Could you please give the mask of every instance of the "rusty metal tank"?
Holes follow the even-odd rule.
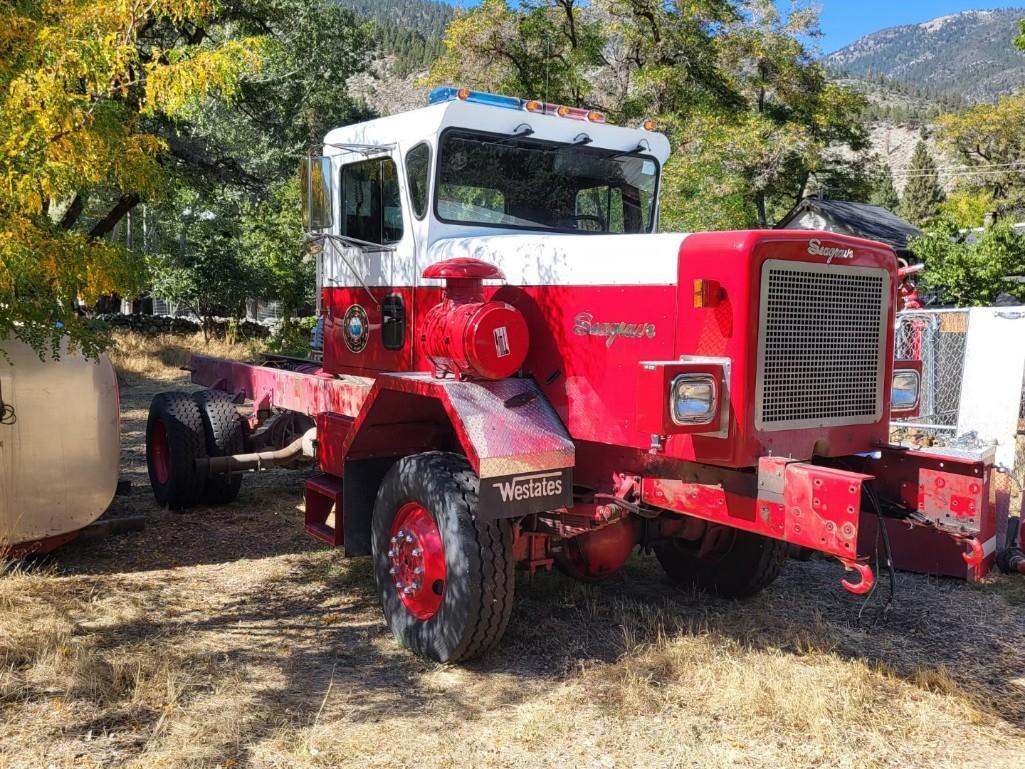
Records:
[[[26,345],[18,341],[5,340],[0,343],[9,360],[0,357],[0,394],[2,417],[0,421],[0,548],[16,552],[49,550],[74,537],[74,533],[93,522],[106,510],[116,491],[120,457],[119,397],[115,370],[106,355],[89,361],[78,353],[70,354],[63,343],[60,359],[43,361]]]

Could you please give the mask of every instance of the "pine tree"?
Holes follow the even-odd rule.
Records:
[[[924,141],[919,141],[914,151],[908,171],[907,181],[901,206],[901,212],[904,218],[917,226],[924,226],[938,215],[940,205],[945,199],[945,194],[939,182],[939,177],[936,165]]]
[[[896,212],[900,209],[901,201],[894,184],[892,171],[889,164],[884,163],[877,179],[870,201],[874,205],[879,206],[891,212]]]

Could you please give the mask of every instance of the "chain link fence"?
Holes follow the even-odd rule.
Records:
[[[971,436],[958,436],[958,422],[970,312],[965,309],[907,310],[898,314],[895,331],[895,358],[922,361],[921,403],[919,416],[891,423],[892,439],[896,442],[915,445],[949,446],[971,441]],[[1025,485],[1025,389],[1023,389],[1013,478],[1019,494]]]
[[[968,310],[904,311],[897,316],[895,353],[896,359],[922,360],[921,404],[919,417],[896,421],[895,425],[914,426],[919,429],[940,434],[956,432],[959,410],[969,318]]]

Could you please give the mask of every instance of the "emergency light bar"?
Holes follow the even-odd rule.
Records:
[[[599,111],[546,103],[536,100],[524,100],[519,98],[476,91],[466,88],[456,88],[452,86],[437,86],[430,92],[428,100],[431,105],[444,102],[459,100],[501,108],[525,111],[596,123],[606,123],[606,116]]]

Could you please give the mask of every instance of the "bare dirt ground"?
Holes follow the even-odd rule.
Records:
[[[896,601],[886,618],[872,624],[882,603],[879,593],[860,618],[861,601],[840,589],[841,567],[829,561],[791,562],[781,580],[753,601],[720,601],[670,585],[653,559],[636,556],[625,571],[601,587],[580,586],[556,574],[520,578],[513,621],[502,645],[483,660],[452,669],[418,661],[399,648],[382,624],[366,559],[350,560],[301,533],[301,474],[276,471],[247,479],[237,503],[175,515],[157,510],[147,487],[143,441],[148,402],[156,391],[187,386],[179,348],[167,342],[122,352],[123,474],[134,483],[131,496],[117,499],[108,515],[146,514],[146,531],[67,548],[46,562],[0,576],[0,767],[524,767],[562,765],[581,767],[1019,767],[1025,754],[1025,578],[999,577],[981,586],[900,574]]]

